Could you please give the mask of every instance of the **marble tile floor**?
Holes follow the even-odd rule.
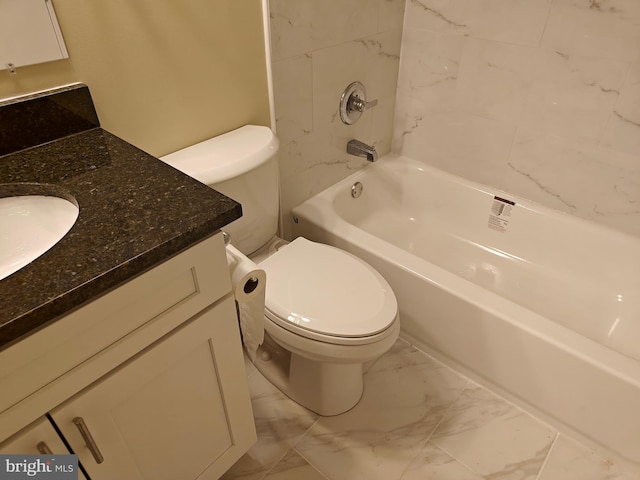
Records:
[[[364,394],[359,404],[350,411],[334,417],[320,417],[293,402],[277,390],[247,361],[247,369],[259,441],[221,478],[249,480],[489,480],[640,480],[640,476],[635,475],[555,430],[512,404],[447,367],[400,339],[392,349],[366,369]]]

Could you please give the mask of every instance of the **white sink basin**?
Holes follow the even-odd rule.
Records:
[[[0,198],[0,279],[4,278],[28,264],[46,252],[65,236],[74,224],[78,216],[79,210],[75,204],[65,199],[53,196],[29,195]]]

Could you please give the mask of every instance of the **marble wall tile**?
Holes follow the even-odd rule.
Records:
[[[280,170],[280,199],[282,222],[282,230],[280,234],[284,238],[291,238],[291,209],[322,190],[360,169],[368,162],[364,159],[349,155],[344,152],[346,143],[350,139],[345,133],[341,136],[331,135],[326,130],[319,132],[310,132],[290,142],[281,143],[279,152]],[[361,127],[371,126],[371,122],[363,121]]]
[[[483,117],[510,123],[514,123],[523,112],[527,97],[533,85],[533,77],[536,70],[533,66],[531,60],[536,53],[537,49],[471,38],[466,41],[461,56],[454,105],[457,109]]]
[[[631,62],[638,60],[640,53],[640,4],[635,0],[554,0],[548,19],[541,45],[547,49],[571,55],[596,56]]]
[[[460,63],[455,101],[455,106],[462,111],[528,128],[542,129],[559,136],[578,139],[599,139],[616,104],[628,69],[628,63],[603,58],[568,55],[563,53],[473,39],[469,39],[465,44]]]
[[[484,0],[471,2],[464,0],[407,0],[406,26],[479,38],[520,45],[527,45],[538,46],[544,29],[551,0]]]
[[[516,194],[635,235],[640,221],[632,176],[637,171],[624,154],[637,155],[640,149],[640,4],[635,0],[343,0],[270,0],[277,122],[281,146],[283,236],[288,237],[290,208],[367,163],[347,156],[343,148],[351,137],[376,145],[381,155],[389,150],[410,155],[451,172]],[[604,180],[577,174],[585,186],[579,194],[570,161],[543,159],[540,167],[553,184],[538,186],[526,174],[537,157],[519,141],[533,133],[581,144],[578,151],[612,166]],[[354,127],[343,126],[337,118],[337,100],[347,84],[356,79],[364,82],[371,98],[378,98],[381,103]],[[599,167],[585,170],[596,176]],[[400,37],[404,12],[404,31]]]
[[[396,29],[402,26],[404,17],[405,5],[405,0],[379,0],[379,20],[378,31],[382,31],[390,29]]]
[[[322,418],[296,446],[296,450],[328,477],[334,480],[381,480],[398,479],[424,445],[446,410],[459,396],[468,381],[400,340],[390,351],[374,363],[365,374],[365,391],[359,404],[350,411],[338,416]]]
[[[483,183],[637,236],[640,219],[636,192],[637,167],[629,156],[640,153],[640,43],[637,39],[640,4],[623,0],[556,0],[544,3],[531,2],[525,7],[519,2],[466,2],[454,0],[407,0],[392,142],[392,152],[410,156],[466,178]],[[496,36],[481,34],[476,27],[479,5],[496,7],[489,15],[495,20],[521,14],[524,8],[534,8],[547,24],[541,40],[498,39],[499,28],[493,24]],[[533,148],[532,138],[553,138],[545,141]],[[539,17],[531,13],[531,20],[534,25]]]
[[[332,136],[330,131],[324,130],[309,132],[294,140],[281,145],[280,156],[281,163],[280,167],[282,171],[281,182],[300,181],[301,177],[310,173],[314,179],[312,184],[305,182],[299,182],[298,188],[300,192],[316,192],[325,188],[333,183],[337,179],[347,175],[360,168],[366,163],[365,159],[346,154],[346,142],[352,137],[347,133],[337,130]],[[355,130],[355,136],[367,142],[371,124],[371,117],[367,120],[363,120]],[[324,176],[321,172],[325,169],[341,170],[335,173],[336,177],[332,179],[332,172],[327,172],[329,184],[324,180]],[[358,135],[358,131],[367,133]]]
[[[589,56],[569,55],[559,51],[551,51],[540,49],[535,56],[529,58],[532,68],[532,87],[517,125],[524,128],[542,130],[561,137],[586,141],[598,141],[602,136],[608,120],[617,102],[629,67],[627,63],[614,59]]]
[[[397,83],[397,74],[400,58],[400,46],[402,35],[401,29],[394,29],[353,41],[313,52],[314,117],[314,124],[318,130],[331,125],[337,125],[349,130],[357,127],[361,121],[352,126],[344,125],[339,118],[339,104],[341,95],[347,86],[355,80],[362,82],[366,87],[369,100],[378,99],[379,105],[386,102],[393,105]],[[362,119],[370,114],[373,110],[364,113]]]
[[[508,163],[510,173],[505,177],[504,190],[515,191],[537,202],[616,228],[624,224],[627,233],[640,237],[640,224],[636,221],[640,214],[640,164],[636,156],[594,144],[573,141],[550,135],[521,130],[517,134]]]
[[[636,155],[640,155],[640,63],[636,63],[631,69],[623,86],[606,130],[603,143],[609,147]]]
[[[378,32],[379,0],[324,0],[320,1],[312,0],[270,0],[270,18],[272,34],[271,40],[274,60],[302,54],[329,46],[360,38]]]
[[[295,139],[313,130],[313,90],[312,61],[310,53],[297,56],[289,57],[272,63],[274,94],[274,100],[278,107],[275,111],[277,136],[281,142],[287,142]]]
[[[449,410],[431,438],[431,443],[441,449],[476,473],[487,478],[506,480],[535,480],[556,436],[555,431],[499,397],[476,385],[470,384]]]
[[[622,467],[603,457],[564,435],[559,435],[537,480],[553,480],[557,479],[568,480],[640,480],[640,476],[627,471]]]
[[[395,110],[395,95],[378,98],[379,102],[375,109],[371,110],[372,117],[371,134],[370,132],[371,141],[379,155],[381,156],[390,152],[392,143],[394,114]]]
[[[392,151],[409,155],[410,145],[421,135],[420,131],[407,142],[408,150],[404,150],[406,141],[414,130],[426,128],[421,123],[432,124],[431,119],[442,113],[451,113],[456,92],[460,59],[464,43],[464,38],[406,27],[403,32],[401,63],[399,73],[393,125]],[[417,150],[412,154],[418,154]]]
[[[290,234],[289,211],[296,205],[367,164],[367,160],[348,155],[346,149],[347,142],[354,138],[375,146],[380,156],[390,151],[397,76],[400,55],[401,29],[397,28],[316,50],[311,53],[275,62],[274,70],[277,70],[275,91],[278,132],[281,141],[280,158],[281,184],[281,210],[284,221],[282,234],[286,239]],[[339,113],[341,95],[350,83],[357,80],[366,85],[368,100],[378,99],[378,105],[365,112],[355,125],[342,124]],[[295,91],[301,92],[297,97],[301,104],[296,110]],[[286,93],[295,88],[292,98]],[[301,85],[294,79],[303,79]]]
[[[275,61],[288,57],[302,55],[313,50],[313,38],[311,34],[311,28],[315,7],[313,2],[288,0],[269,0],[271,57]]]
[[[397,106],[396,111],[402,112],[412,108],[423,111],[446,110],[451,109],[454,101],[457,85],[459,66],[465,41],[464,37],[459,37],[407,27],[404,28],[402,42],[402,50],[397,90]],[[398,102],[405,102],[399,106]]]
[[[390,152],[405,3],[405,0],[269,0],[276,123],[280,144],[281,202],[281,236],[291,238],[290,212],[291,208],[356,170],[366,165],[367,161],[346,154],[346,144],[353,137],[375,146],[380,155]],[[338,118],[340,95],[350,83],[357,80],[363,82],[367,89],[369,99],[377,99],[379,103],[374,109],[365,113],[356,125],[344,126]]]
[[[400,126],[403,130],[393,145],[400,145],[402,154],[424,161],[436,167],[454,174],[473,179],[479,182],[501,188],[504,184],[505,171],[515,133],[514,127],[504,123],[455,111],[447,112],[429,112],[399,117],[396,113],[396,127]]]

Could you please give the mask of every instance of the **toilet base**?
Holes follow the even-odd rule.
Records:
[[[307,359],[286,350],[279,345],[265,332],[265,340],[254,355],[248,355],[256,367],[269,381],[286,395],[297,403],[322,416],[334,416],[348,411],[358,403],[363,393],[363,368],[362,363],[337,363],[319,362]]]
[[[292,354],[289,378],[289,387],[291,398],[315,412],[323,416],[329,416],[341,414],[353,408],[359,401],[362,395],[364,386],[363,381],[363,369],[361,363],[351,364],[322,363],[311,361],[297,355]]]

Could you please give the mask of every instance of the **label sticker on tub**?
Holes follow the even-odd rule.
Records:
[[[488,221],[488,227],[503,233],[507,231],[508,226],[511,214],[511,209],[516,203],[494,195],[494,199],[491,206],[491,210]]]

